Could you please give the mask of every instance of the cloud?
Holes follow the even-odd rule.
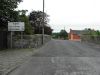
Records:
[[[100,5],[100,0],[45,0],[45,12],[47,12],[50,16],[50,23],[49,23],[52,27],[55,30],[53,31],[58,31],[65,26],[68,31],[68,28],[78,29],[82,29],[88,27],[94,28],[93,27],[96,29],[98,29],[98,26],[100,29],[100,7],[99,9]],[[29,13],[32,9],[35,10],[41,10],[42,12],[42,1],[44,0],[24,0],[23,3],[22,2],[19,6],[19,9],[28,9],[29,11]],[[58,26],[59,24],[59,28]],[[82,26],[83,25],[85,26]],[[93,26],[94,25],[96,26]]]

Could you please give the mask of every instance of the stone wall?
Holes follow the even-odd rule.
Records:
[[[100,36],[96,36],[84,35],[86,36],[82,36],[81,38],[83,42],[89,42],[96,43],[100,44]]]
[[[20,34],[19,36],[17,35],[18,36],[13,36],[12,41],[12,48],[36,48],[42,46],[42,35],[40,34],[37,34],[33,35],[23,35],[22,40]],[[44,35],[44,44],[51,40],[51,36],[49,35]],[[8,36],[8,48],[11,48],[11,43],[10,45],[11,41],[10,36]]]

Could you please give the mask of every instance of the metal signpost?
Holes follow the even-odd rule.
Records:
[[[12,32],[17,31],[21,31],[21,40],[23,40],[23,31],[25,30],[25,26],[24,22],[9,22],[8,25],[8,31],[11,31],[11,41],[10,39],[11,43],[10,45],[12,49]]]

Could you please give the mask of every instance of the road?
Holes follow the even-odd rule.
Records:
[[[84,43],[71,41],[65,40],[51,40],[50,42],[46,44],[41,48],[38,49],[35,53],[30,60],[31,61],[26,61],[28,62],[24,64],[20,67],[15,70],[8,75],[100,75],[100,50],[99,52],[100,48],[99,47],[97,48],[94,46],[89,45]]]

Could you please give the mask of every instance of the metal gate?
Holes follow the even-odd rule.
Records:
[[[0,49],[6,49],[7,47],[7,32],[5,31],[0,31]]]

